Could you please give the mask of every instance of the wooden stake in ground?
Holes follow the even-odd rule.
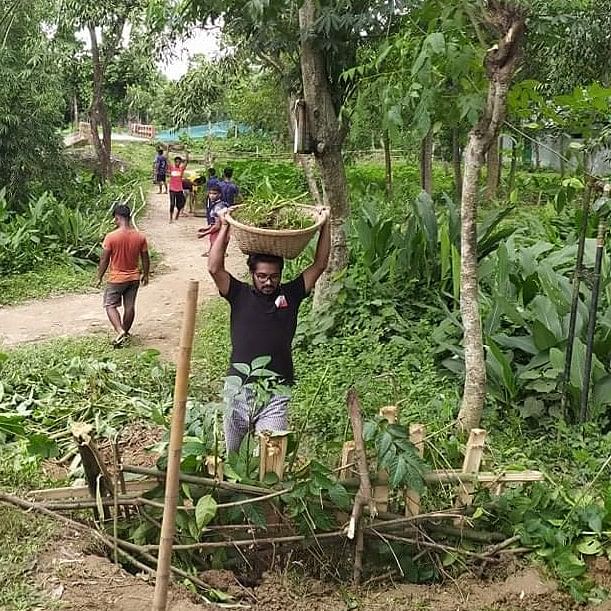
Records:
[[[359,484],[347,530],[347,538],[356,540],[353,579],[354,583],[358,585],[361,579],[362,571],[362,556],[364,543],[363,530],[361,519],[363,507],[368,504],[370,517],[375,518],[377,514],[376,505],[372,495],[366,452],[363,437],[363,426],[361,410],[359,400],[355,390],[350,388],[347,398],[347,405],[354,436],[356,460],[359,477]]]
[[[409,438],[416,448],[421,458],[424,456],[425,425],[414,423],[409,425]],[[412,516],[420,513],[420,496],[418,492],[412,489],[405,489],[405,516]]]
[[[166,611],[168,588],[170,576],[172,548],[175,528],[176,509],[178,502],[179,476],[181,457],[191,356],[197,306],[198,282],[191,281],[188,288],[186,305],[182,325],[176,375],[169,447],[164,509],[160,541],[160,547],[152,611]]]
[[[471,429],[470,436],[467,445],[462,469],[464,474],[477,474],[479,471],[483,455],[484,448],[487,432],[483,429]],[[472,496],[475,489],[475,484],[461,482],[458,488],[455,506],[460,508],[470,506],[473,500]],[[464,521],[460,518],[455,520],[455,524],[460,524]]]

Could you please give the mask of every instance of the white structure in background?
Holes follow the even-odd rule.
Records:
[[[565,138],[547,136],[541,133],[535,137],[542,143],[538,147],[539,167],[561,171],[563,163],[559,155],[563,155],[569,161],[564,163],[566,171],[571,171],[576,168],[583,155],[581,147],[584,139],[564,137]],[[596,176],[606,176],[611,175],[611,147],[600,147],[590,154],[588,162],[588,171]],[[501,137],[502,143],[504,165],[510,163],[513,141],[513,137],[505,134]],[[531,166],[536,166],[536,155],[535,148],[536,144],[532,143]],[[520,153],[520,161],[522,157]]]

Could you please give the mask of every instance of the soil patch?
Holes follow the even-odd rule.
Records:
[[[61,547],[53,544],[39,559],[35,579],[40,588],[52,599],[61,604],[61,608],[70,611],[150,611],[153,598],[154,587],[145,574],[133,575],[115,565],[106,558],[91,552],[91,546],[81,535],[64,532],[61,541]],[[172,588],[169,595],[168,611],[192,611],[215,608],[211,606],[197,603],[184,589]]]

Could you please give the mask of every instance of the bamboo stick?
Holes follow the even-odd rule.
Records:
[[[207,478],[180,473],[178,478],[182,481],[212,488],[216,488],[249,494],[262,495],[270,494],[269,488],[216,480],[211,478]],[[153,476],[161,480],[166,480],[166,471],[164,471],[131,465],[123,465],[123,472],[130,473]]]
[[[170,575],[172,548],[175,531],[176,508],[178,503],[179,477],[188,389],[191,356],[197,306],[198,282],[191,281],[188,288],[186,304],[182,325],[178,361],[175,381],[174,402],[172,414],[166,485],[165,490],[165,502],[160,539],[160,549],[157,568],[154,597],[152,607],[153,611],[165,611],[167,604],[167,598]]]
[[[462,469],[465,474],[477,474],[482,461],[484,445],[487,433],[484,429],[471,429],[470,436],[467,445]],[[474,485],[461,482],[457,493],[456,507],[463,507],[472,504],[472,495],[474,491]]]
[[[100,505],[107,507],[111,507],[115,505],[115,498],[106,498],[97,500],[93,499],[57,501],[41,502],[40,505],[48,509],[58,511],[72,511],[87,509],[93,509]],[[137,497],[135,498],[118,496],[116,500],[117,505],[121,507],[136,506],[142,505],[141,499]]]
[[[214,549],[232,547],[242,547],[266,545],[271,545],[298,542],[309,540],[321,540],[333,538],[340,538],[346,535],[343,530],[339,530],[331,532],[314,535],[297,535],[273,537],[269,537],[258,539],[254,537],[250,539],[238,540],[217,541],[203,542],[191,544],[179,544],[174,546],[175,550]],[[146,545],[141,548],[148,551],[154,551],[160,548],[158,545]]]
[[[283,488],[282,490],[272,492],[264,496],[260,496],[224,503],[220,503],[216,505],[216,509],[220,509],[239,506],[267,501],[285,494],[289,491]],[[164,503],[140,497],[139,496],[136,500],[141,504],[157,508],[164,508]],[[194,511],[196,508],[194,504],[189,506],[185,505],[177,506],[177,510]]]

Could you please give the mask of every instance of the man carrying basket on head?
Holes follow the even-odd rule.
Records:
[[[219,215],[221,226],[216,240],[212,246],[209,254],[208,269],[221,295],[229,302],[231,310],[230,330],[232,347],[229,375],[244,377],[234,367],[235,362],[249,364],[256,358],[262,356],[271,357],[271,362],[265,367],[276,374],[284,385],[291,385],[295,381],[292,357],[292,342],[296,331],[298,310],[301,303],[309,294],[327,266],[331,247],[328,214],[324,211],[325,219],[320,230],[314,262],[295,279],[287,283],[281,282],[284,259],[278,256],[262,254],[249,254],[247,262],[253,285],[239,281],[225,270],[225,254],[229,238],[229,227],[224,209]],[[238,451],[243,438],[253,429],[257,433],[264,431],[285,431],[288,426],[288,407],[289,397],[285,395],[273,395],[267,403],[255,413],[254,404],[254,394],[247,391],[230,399],[224,422],[227,452]]]

